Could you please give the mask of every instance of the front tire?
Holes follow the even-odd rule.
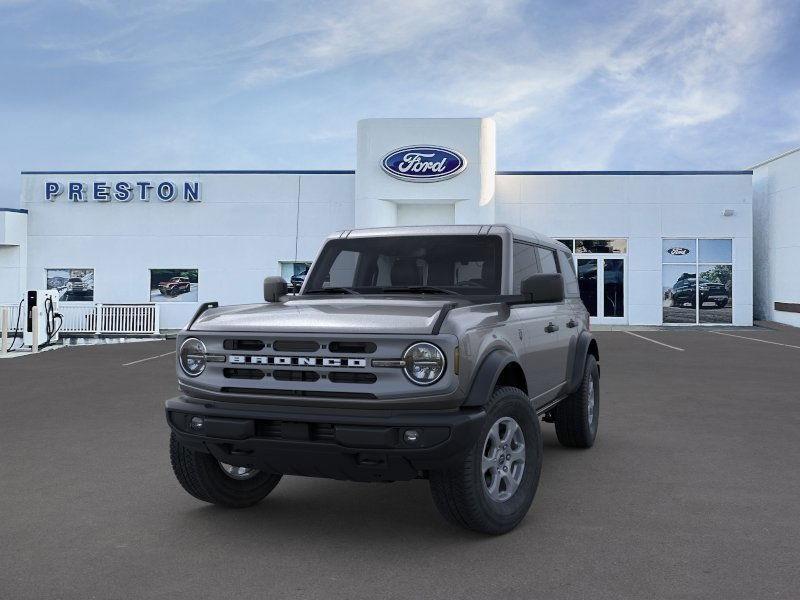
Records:
[[[600,403],[599,384],[599,369],[596,359],[593,355],[588,355],[586,360],[583,378],[580,386],[575,392],[558,404],[552,412],[557,438],[562,445],[567,447],[588,448],[593,445],[597,435]]]
[[[281,475],[237,468],[217,461],[212,455],[190,449],[180,443],[175,434],[171,432],[170,443],[170,455],[173,471],[181,486],[190,494],[199,500],[231,508],[244,508],[257,504],[272,491],[281,479]]]
[[[453,523],[478,532],[496,535],[505,533],[515,528],[527,514],[538,487],[542,460],[542,441],[538,417],[525,393],[514,387],[496,388],[486,408],[486,419],[477,440],[460,461],[448,470],[432,472],[430,476],[431,492],[437,508],[444,518]]]

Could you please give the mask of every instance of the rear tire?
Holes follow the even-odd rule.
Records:
[[[170,438],[170,455],[173,471],[181,486],[190,494],[199,500],[231,508],[244,508],[257,504],[272,491],[281,479],[281,475],[261,472],[256,472],[244,480],[227,474],[221,465],[212,455],[190,449],[181,444],[173,432]]]
[[[495,535],[505,533],[515,528],[527,514],[538,487],[542,460],[542,440],[538,418],[526,394],[517,388],[501,387],[495,390],[486,408],[486,419],[477,440],[458,463],[448,470],[430,473],[430,486],[435,505],[444,518],[450,522],[478,532]]]
[[[557,438],[562,445],[567,447],[588,448],[592,446],[596,438],[598,427],[600,401],[599,386],[599,368],[594,355],[587,355],[583,377],[580,387],[572,394],[556,406],[552,412]]]

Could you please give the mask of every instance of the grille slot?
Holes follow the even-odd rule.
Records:
[[[262,370],[258,369],[230,368],[224,368],[223,373],[224,377],[232,379],[242,379],[259,380],[264,378],[265,374]]]
[[[311,439],[315,441],[334,441],[335,437],[335,429],[332,424],[312,423],[310,425],[310,431]]]
[[[328,377],[330,381],[337,383],[347,383],[370,384],[375,383],[377,379],[376,375],[372,373],[352,372],[340,372],[331,372]]]
[[[229,339],[223,341],[223,348],[227,350],[254,351],[259,351],[264,349],[265,345],[263,341],[255,339]]]
[[[258,437],[272,439],[284,439],[288,437],[284,433],[284,424],[290,427],[299,423],[267,420],[257,420],[255,424],[255,436]],[[335,429],[334,425],[326,423],[304,423],[308,429],[308,438],[310,441],[325,442],[335,442]],[[296,438],[289,436],[291,440]]]
[[[320,344],[314,341],[298,340],[277,340],[273,343],[273,347],[276,352],[317,352],[320,348]]]
[[[365,354],[374,353],[377,348],[376,344],[372,342],[344,341],[334,341],[329,344],[330,353],[357,353]]]
[[[242,387],[221,387],[221,393],[236,394],[255,396],[288,396],[318,398],[364,399],[378,399],[375,395],[370,393],[348,392],[340,392],[320,390],[291,390],[269,389]]]
[[[272,373],[275,380],[282,381],[304,381],[313,382],[318,381],[320,377],[318,373],[312,371],[292,370],[276,370]]]

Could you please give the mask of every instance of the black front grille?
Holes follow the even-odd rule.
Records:
[[[228,339],[223,341],[223,348],[227,350],[254,351],[259,351],[265,348],[265,345],[263,341],[255,339]]]
[[[317,352],[320,348],[320,344],[314,341],[298,340],[276,340],[273,344],[273,349],[277,352]]]
[[[258,369],[234,368],[224,368],[223,373],[224,377],[234,379],[244,379],[259,380],[264,378],[265,374],[262,370]]]
[[[370,393],[348,392],[342,392],[319,390],[290,390],[268,389],[241,387],[221,387],[220,392],[224,394],[233,394],[257,396],[290,396],[299,397],[322,398],[359,399],[378,399],[375,395]]]
[[[377,377],[374,373],[354,372],[340,372],[336,371],[329,374],[329,381],[337,383],[348,383],[371,384],[377,382]]]
[[[275,370],[272,374],[275,380],[282,381],[301,381],[314,382],[320,380],[320,375],[316,372],[312,371],[294,370]]]
[[[349,353],[353,354],[374,353],[377,348],[376,344],[372,342],[346,341],[334,341],[329,344],[330,353]]]

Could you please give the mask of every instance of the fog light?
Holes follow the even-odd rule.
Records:
[[[411,429],[405,431],[403,437],[405,442],[410,444],[414,444],[419,441],[420,437],[420,431]]]
[[[203,417],[195,416],[191,418],[189,425],[192,430],[199,431],[203,430],[204,426],[204,422]]]

